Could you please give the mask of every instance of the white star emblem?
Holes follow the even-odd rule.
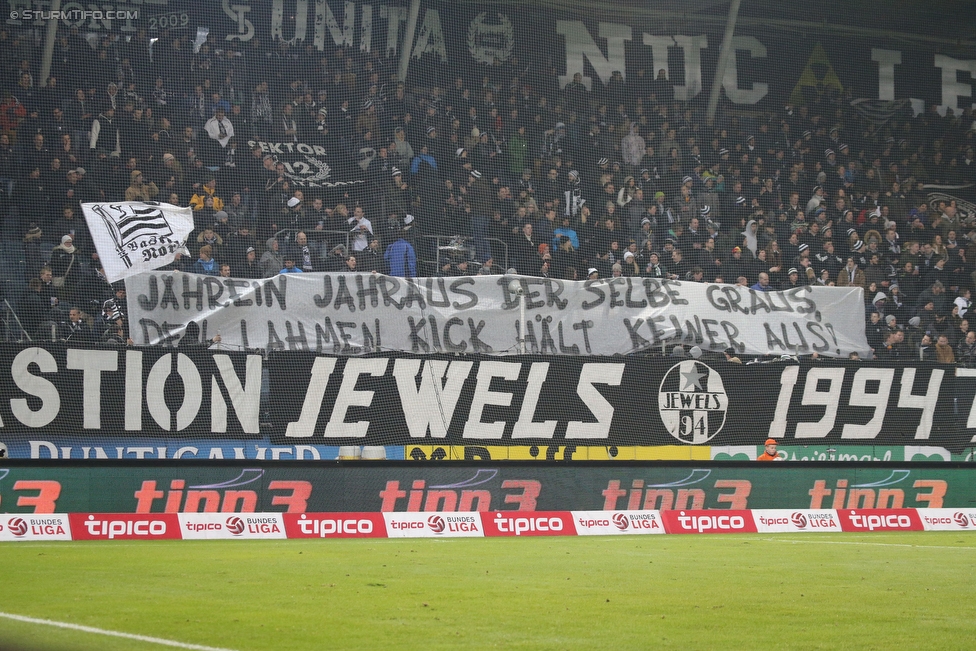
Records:
[[[683,381],[682,391],[703,390],[701,379],[706,376],[706,374],[698,372],[696,364],[692,364],[687,372],[681,372],[681,374]]]

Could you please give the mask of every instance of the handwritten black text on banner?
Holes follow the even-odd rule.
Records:
[[[523,277],[515,279],[524,296],[513,293],[512,276],[406,279],[370,274],[292,274],[261,280],[230,279],[178,273],[146,273],[127,279],[131,332],[139,345],[173,342],[191,320],[199,323],[206,333],[220,333],[224,343],[246,347],[348,354],[383,351],[466,353],[500,355],[516,353],[523,330],[529,353],[583,355],[625,354],[679,342],[717,351],[733,348],[739,354],[814,353],[835,357],[867,353],[861,288],[804,287],[782,292],[760,292],[737,286],[627,278],[579,282]],[[520,320],[519,300],[525,300],[525,323]]]

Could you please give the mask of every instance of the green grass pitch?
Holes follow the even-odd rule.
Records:
[[[8,544],[0,545],[0,611],[195,644],[239,650],[404,649],[973,649],[976,643],[976,536],[956,533],[594,537],[494,539],[152,542]],[[0,618],[0,650],[66,650],[161,649],[167,647]]]

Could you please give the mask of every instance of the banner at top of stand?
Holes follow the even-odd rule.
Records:
[[[76,3],[69,3],[58,13],[64,31],[73,29],[92,34],[115,33],[134,37],[141,32],[165,48],[167,38],[207,30],[210,46],[260,53],[247,61],[253,75],[271,77],[270,65],[289,49],[328,53],[337,48],[398,60],[408,48],[413,65],[407,78],[420,84],[450,84],[456,74],[479,79],[484,73],[523,76],[532,87],[565,86],[578,71],[588,90],[607,85],[614,71],[620,71],[628,85],[645,86],[664,69],[678,101],[694,101],[711,88],[726,21],[726,13],[696,12],[683,5],[679,13],[637,2],[634,6],[606,3],[612,11],[592,12],[592,5],[525,3],[452,3],[430,0],[420,3],[414,42],[405,42],[408,8],[405,4],[342,0],[269,0],[265,2],[203,3],[186,0],[107,1],[84,10]],[[853,3],[838,3],[826,10],[821,3],[746,4],[739,15],[722,87],[724,98],[738,106],[816,103],[830,92],[881,101],[909,99],[915,112],[935,103],[943,116],[950,107],[958,114],[972,102],[969,84],[959,81],[956,73],[970,71],[976,63],[969,40],[942,38],[946,19],[955,27],[972,22],[972,12],[961,2],[932,11],[884,12],[881,20],[859,21]],[[8,0],[7,28],[39,28],[52,16],[48,0]],[[299,172],[319,176],[322,169],[316,164]],[[554,68],[559,79],[546,79]],[[774,30],[768,21],[778,19]]]
[[[553,355],[608,355],[633,353],[677,344],[696,345],[704,351],[730,351],[751,355],[816,354],[832,357],[867,355],[862,288],[800,287],[791,290],[763,292],[740,286],[623,277],[579,282],[533,277],[494,276],[406,279],[374,274],[289,274],[256,281],[181,273],[145,273],[127,279],[130,331],[137,344],[171,344],[179,340],[189,322],[196,322],[205,336],[220,333],[224,345],[351,355],[385,351],[503,355],[520,353],[523,339],[526,352]]]

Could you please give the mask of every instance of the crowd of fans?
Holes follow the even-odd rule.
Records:
[[[4,74],[0,115],[0,188],[7,234],[16,230],[24,248],[26,289],[16,314],[31,336],[126,342],[124,288],[106,283],[79,205],[89,201],[152,200],[193,207],[195,228],[185,256],[170,266],[187,272],[248,278],[314,271],[372,271],[400,276],[505,273],[575,279],[632,276],[740,284],[764,291],[811,285],[863,286],[868,340],[878,358],[972,361],[976,353],[976,328],[969,330],[970,290],[976,280],[976,216],[950,198],[931,204],[926,185],[963,186],[976,183],[976,123],[972,109],[941,116],[934,105],[916,117],[908,108],[880,124],[858,114],[845,96],[826,92],[801,105],[760,112],[722,102],[716,120],[706,121],[700,102],[678,102],[663,69],[585,87],[579,75],[560,89],[555,70],[521,66],[516,58],[483,68],[476,79],[426,60],[408,85],[396,81],[396,61],[361,52],[251,42],[241,48],[211,40],[196,49],[184,36],[85,39],[77,32],[61,33],[47,83],[38,80],[40,49],[28,34],[0,32],[0,69]],[[305,143],[323,147],[342,184],[309,184],[263,143]]]

